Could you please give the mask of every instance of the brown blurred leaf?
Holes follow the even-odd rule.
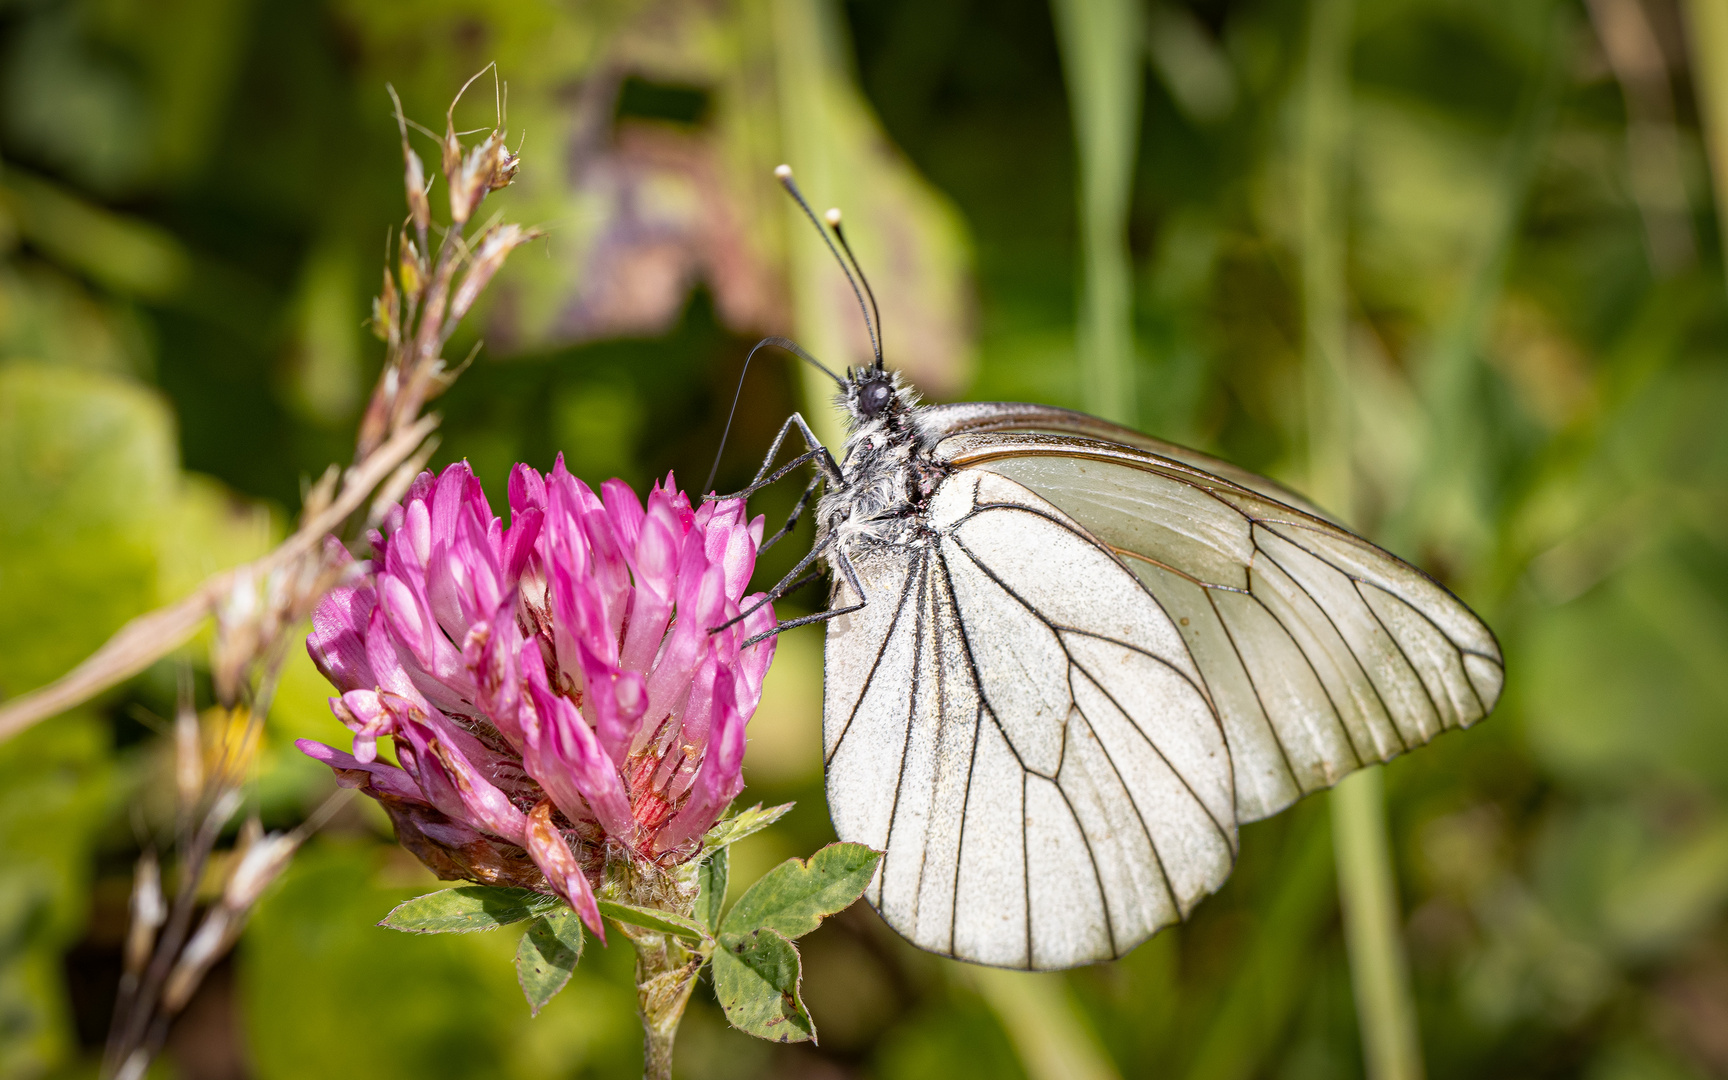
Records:
[[[693,289],[707,287],[723,323],[739,334],[794,333],[836,366],[868,360],[868,340],[852,292],[807,225],[794,219],[771,171],[784,160],[794,165],[819,210],[836,203],[846,210],[849,235],[882,303],[889,361],[934,395],[958,394],[970,375],[973,348],[969,247],[958,215],[891,145],[840,61],[811,54],[790,77],[781,70],[789,44],[802,40],[780,9],[751,3],[662,0],[620,9],[605,5],[504,13],[472,0],[421,21],[393,19],[376,0],[348,0],[341,7],[371,61],[402,86],[414,112],[414,89],[473,65],[472,27],[488,27],[487,54],[511,75],[509,123],[549,165],[520,180],[512,192],[512,217],[543,223],[550,233],[548,258],[521,261],[502,277],[486,339],[501,351],[545,350],[598,339],[663,333],[678,320]],[[467,107],[480,120],[479,87]]]

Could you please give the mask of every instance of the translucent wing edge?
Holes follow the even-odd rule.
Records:
[[[1006,434],[1072,437],[1139,450],[1176,465],[1196,469],[1324,520],[1330,520],[1325,512],[1282,484],[1211,455],[1147,435],[1074,410],[1024,403],[994,402],[970,402],[928,406],[918,411],[918,426],[929,444],[938,446],[938,454],[945,457],[963,453],[973,440],[958,437]],[[951,441],[955,446],[940,446]]]
[[[1107,461],[1158,474],[1204,491],[1247,521],[1251,534],[1263,529],[1350,580],[1370,615],[1403,651],[1405,647],[1386,616],[1385,602],[1397,602],[1409,616],[1432,628],[1455,653],[1456,677],[1447,682],[1406,655],[1405,659],[1443,723],[1417,740],[1420,745],[1447,728],[1470,726],[1492,712],[1505,681],[1500,647],[1491,630],[1444,586],[1418,568],[1313,513],[1195,465],[1118,443],[1070,436],[972,431],[949,438],[942,446],[948,463],[961,468],[987,466],[990,462],[1019,457],[1050,456]],[[1239,821],[1257,820],[1284,809],[1301,796],[1329,786],[1361,763],[1343,762],[1343,772],[1306,781],[1289,769],[1299,793],[1238,807]],[[1289,762],[1289,748],[1271,720],[1273,713],[1246,667],[1249,684],[1281,754]],[[1117,551],[1171,571],[1215,594],[1220,588],[1137,552]],[[1344,654],[1364,676],[1371,668],[1349,640],[1343,640]],[[1399,738],[1400,745],[1367,755],[1365,761],[1387,760],[1409,747],[1409,739]],[[1256,539],[1254,555],[1277,567],[1275,555]],[[1294,584],[1330,619],[1326,606],[1300,582]],[[1342,724],[1345,716],[1334,701],[1330,712]],[[1286,634],[1302,634],[1274,616]],[[1298,648],[1312,665],[1316,662],[1298,642]],[[1377,684],[1373,694],[1388,708]],[[1268,480],[1254,487],[1276,487]],[[1228,630],[1230,621],[1217,614]]]

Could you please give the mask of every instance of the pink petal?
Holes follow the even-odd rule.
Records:
[[[366,634],[376,603],[376,595],[369,583],[335,587],[329,591],[316,607],[312,616],[312,631],[307,638],[307,648],[313,662],[330,682],[342,691],[375,687],[378,681],[366,657]]]
[[[583,676],[583,712],[593,720],[601,744],[613,760],[623,760],[627,755],[648,702],[644,679],[641,673],[615,667],[583,646],[578,646]]]
[[[459,517],[471,512],[481,517],[482,521],[490,521],[492,516],[479,483],[466,462],[462,461],[448,465],[438,478],[431,501],[431,532],[436,537],[450,537],[456,532]]]
[[[604,928],[590,884],[564,838],[551,822],[551,803],[543,800],[531,812],[528,818],[525,847],[552,887],[578,914],[585,925],[605,943]]]
[[[517,464],[512,470],[508,486],[508,499],[513,516],[527,509],[532,508],[544,510],[546,503],[546,490],[544,477],[526,464]]]
[[[372,612],[365,640],[367,662],[375,675],[376,687],[423,704],[424,698],[409,676],[388,626],[386,616],[381,607],[375,607]]]
[[[717,621],[714,617],[724,601],[720,574],[708,574],[701,543],[686,541],[679,572],[677,615],[666,643],[647,680],[648,702],[646,714],[651,724],[677,710],[689,694],[690,683],[709,645],[709,628]],[[653,732],[644,724],[632,749],[640,752]]]
[[[635,591],[629,625],[620,654],[621,666],[646,672],[659,651],[672,615],[678,580],[678,559],[681,535],[670,501],[657,491],[650,498],[648,509],[640,529],[633,560]]]
[[[747,586],[755,565],[756,543],[744,518],[744,504],[742,500],[729,500],[722,503],[704,504],[715,508],[706,528],[705,552],[709,562],[723,567],[726,597],[736,602]]]
[[[716,685],[715,704],[716,719],[714,731],[687,801],[654,839],[655,851],[665,852],[682,846],[709,830],[743,787],[742,766],[745,743],[745,717],[737,708],[730,689],[730,680],[721,678]]]
[[[431,805],[409,774],[400,768],[378,762],[364,762],[333,747],[308,739],[300,739],[295,742],[296,748],[306,755],[327,765],[339,773],[338,782],[347,787],[357,786],[348,782],[339,774],[358,772],[368,774],[370,786],[389,796],[425,805]]]
[[[604,482],[602,486],[602,501],[623,550],[629,552],[635,549],[645,515],[643,505],[629,485],[620,479],[614,478]]]
[[[407,503],[404,508],[404,521],[401,529],[392,537],[393,541],[400,538],[406,546],[405,554],[414,565],[423,568],[431,556],[432,534],[430,513],[425,499],[417,499]]]
[[[437,476],[429,470],[424,470],[415,477],[403,499],[403,506],[416,502],[423,502],[431,498],[437,482]]]
[[[375,690],[353,690],[329,701],[333,714],[354,732],[354,755],[362,762],[369,763],[376,758],[376,740],[379,735],[390,734],[391,721]]]
[[[420,674],[426,678],[415,680],[417,686],[437,700],[440,696],[431,684],[440,684],[458,699],[471,699],[475,691],[472,679],[465,670],[459,650],[434,623],[426,598],[402,578],[390,573],[378,577],[380,607],[392,637],[408,652],[419,671],[408,670],[410,675]]]
[[[522,691],[517,659],[523,636],[515,621],[513,603],[500,606],[492,619],[475,623],[464,642],[463,660],[474,681],[476,689],[474,703],[514,748],[521,750],[523,737],[519,714]]]
[[[746,717],[752,715],[759,703],[764,680],[777,648],[778,636],[771,636],[740,650],[737,668],[747,690],[740,691],[739,706]],[[740,642],[770,630],[778,623],[772,604],[764,604],[744,620],[737,627]],[[743,608],[756,604],[764,594],[757,593],[743,599]]]
[[[513,510],[512,525],[503,538],[502,555],[504,567],[504,587],[513,588],[521,577],[533,552],[543,524],[544,511],[538,507],[525,507],[520,510]]]
[[[527,819],[494,784],[481,775],[455,741],[444,737],[430,725],[410,715],[397,716],[398,743],[404,735],[413,748],[414,775],[420,786],[436,807],[452,818],[513,843],[522,844]]]
[[[536,656],[523,649],[526,686],[533,706],[532,715],[524,713],[524,765],[570,819],[578,819],[591,813],[608,834],[627,843],[633,840],[634,824],[630,804],[614,763],[572,702],[551,690]]]

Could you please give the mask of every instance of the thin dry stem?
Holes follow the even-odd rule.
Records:
[[[339,498],[301,528],[273,552],[253,562],[212,575],[183,600],[132,619],[80,665],[48,685],[0,705],[0,742],[42,720],[60,713],[140,672],[187,642],[242,580],[261,580],[306,556],[335,528],[365,502],[378,482],[417,449],[437,425],[437,417],[427,416],[399,432],[351,472]]]
[[[297,849],[351,792],[341,792],[292,832],[265,835],[255,815],[242,826],[219,897],[198,920],[198,891],[219,840],[245,800],[250,760],[297,630],[323,596],[356,569],[331,535],[353,541],[382,517],[432,455],[437,417],[420,415],[426,402],[444,390],[461,369],[449,370],[440,354],[460,320],[510,252],[538,234],[514,225],[489,224],[471,244],[461,226],[489,192],[507,185],[519,165],[496,130],[465,156],[452,127],[443,140],[445,183],[470,185],[470,196],[453,227],[443,231],[432,270],[424,258],[431,225],[425,167],[409,145],[408,126],[397,101],[409,210],[395,259],[373,308],[375,329],[386,345],[385,365],[357,432],[354,462],[346,471],[333,466],[306,492],[300,528],[270,555],[208,578],[189,598],[131,621],[85,662],[54,683],[0,707],[0,741],[113,685],[177,649],[212,615],[217,621],[209,662],[223,730],[220,752],[207,768],[189,680],[183,680],[176,725],[178,811],[175,832],[177,888],[171,904],[163,905],[158,864],[152,852],[140,861],[120,996],[103,1063],[105,1077],[141,1078],[164,1043],[170,1022],[189,1002],[209,970],[231,948],[265,889],[285,870]]]

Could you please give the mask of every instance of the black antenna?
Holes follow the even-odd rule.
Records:
[[[833,231],[869,299],[871,311],[874,318],[876,334],[875,366],[878,371],[883,370],[882,329],[879,308],[871,286],[844,234],[841,222],[842,217],[840,209],[836,207],[825,212],[824,219]]]
[[[771,336],[761,340],[750,351],[741,371],[738,385],[711,471],[701,490],[705,492],[711,491],[740,398],[749,365],[755,354],[763,347],[773,346],[789,352],[823,372],[844,389],[845,381],[795,343],[785,338]]]
[[[881,367],[882,353],[875,326],[872,322],[870,308],[866,305],[865,296],[846,261],[812,210],[794,181],[790,166],[783,164],[775,168],[775,176],[794,199],[821,236],[845,275],[856,297],[865,321],[877,367]]]

